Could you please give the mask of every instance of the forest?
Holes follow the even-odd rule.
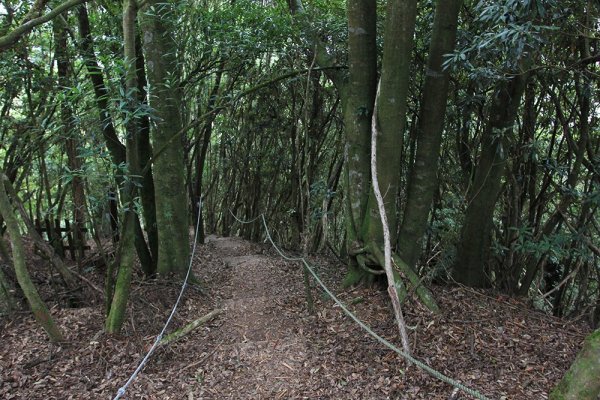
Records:
[[[599,400],[600,396],[600,0],[0,0],[0,399],[193,398],[553,399]]]

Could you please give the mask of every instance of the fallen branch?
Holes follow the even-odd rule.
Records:
[[[216,309],[200,318],[195,320],[181,328],[175,331],[170,334],[165,336],[160,340],[159,345],[162,346],[167,345],[178,340],[184,336],[191,332],[203,324],[209,321],[216,316],[222,313],[224,309]]]

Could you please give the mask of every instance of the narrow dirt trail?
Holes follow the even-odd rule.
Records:
[[[201,393],[204,397],[255,398],[288,398],[296,396],[305,386],[304,376],[309,374],[310,366],[307,357],[306,339],[303,334],[306,329],[302,320],[291,314],[290,305],[302,300],[301,276],[297,268],[287,268],[275,263],[272,257],[259,254],[249,254],[249,243],[237,238],[212,238],[209,244],[214,250],[213,255],[221,259],[226,270],[226,288],[223,301],[224,314],[218,334],[222,341],[216,356],[225,368],[232,368],[226,372],[213,370],[216,374],[206,373],[203,378],[206,390]],[[230,379],[224,381],[224,376]]]

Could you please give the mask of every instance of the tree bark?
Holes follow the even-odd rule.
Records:
[[[370,129],[373,107],[376,93],[377,77],[376,30],[376,3],[372,0],[360,0],[347,2],[348,28],[348,53],[349,75],[344,105],[344,115],[346,142],[345,147],[346,166],[347,218],[347,227],[349,247],[354,248],[362,247],[361,229],[365,216],[370,190]]]

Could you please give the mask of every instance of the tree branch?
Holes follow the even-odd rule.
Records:
[[[29,20],[25,22],[7,34],[0,37],[0,52],[8,49],[18,42],[21,37],[29,33],[33,28],[51,20],[66,11],[89,0],[69,0],[56,7],[46,14]]]

